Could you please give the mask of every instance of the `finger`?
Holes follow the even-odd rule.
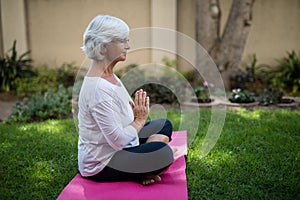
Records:
[[[135,96],[135,104],[138,105],[139,101],[139,97],[140,91],[141,90],[136,91]]]
[[[145,101],[145,105],[144,109],[145,107],[145,112],[148,113],[149,113],[150,107],[149,109],[150,105],[150,101],[149,96],[147,96]]]
[[[142,93],[142,105],[145,106],[146,104],[146,99],[147,95],[145,91]]]
[[[144,91],[143,94],[144,105],[146,105],[147,92]]]
[[[134,109],[134,103],[130,101],[129,103],[132,109]]]
[[[149,111],[150,103],[150,99],[148,95],[146,98],[146,110]]]
[[[143,106],[144,105],[143,102],[143,93],[141,90],[138,95],[138,102],[139,106]]]
[[[135,94],[139,94],[140,92],[144,92],[142,91],[144,90],[141,89],[137,90]]]

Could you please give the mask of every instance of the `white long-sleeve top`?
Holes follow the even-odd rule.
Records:
[[[79,108],[78,118],[79,122],[78,159],[79,170],[82,176],[91,176],[96,174],[102,170],[108,163],[114,154],[119,150],[128,147],[139,146],[139,141],[137,132],[134,127],[130,125],[134,119],[134,115],[130,103],[132,101],[126,89],[119,79],[115,76],[120,84],[118,85],[113,84],[104,79],[97,77],[89,77],[85,76],[80,92],[78,104]]]

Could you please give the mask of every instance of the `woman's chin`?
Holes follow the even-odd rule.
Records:
[[[125,61],[126,59],[126,55],[122,55],[119,57],[119,61]]]

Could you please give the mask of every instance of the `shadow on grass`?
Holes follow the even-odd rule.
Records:
[[[206,158],[200,159],[198,150],[209,123],[208,119],[202,121],[198,139],[189,150],[187,165],[187,171],[189,195],[189,199],[300,199],[300,192],[299,194],[300,183],[299,179],[300,175],[300,149],[299,145],[300,133],[300,111],[274,110],[270,111],[258,110],[251,112],[240,109],[234,112],[228,112],[224,128],[222,134],[215,147]],[[209,112],[205,111],[203,114],[209,119]]]
[[[199,147],[209,126],[211,114],[209,109],[201,109],[200,130],[193,143],[189,148],[187,163],[187,172],[189,199],[300,199],[299,192],[300,185],[299,181],[300,173],[300,149],[299,144],[300,134],[300,111],[272,110],[268,111],[260,110],[249,112],[245,110],[227,111],[226,120],[221,136],[213,150],[203,159],[199,159]],[[73,120],[54,120],[40,123],[10,125],[0,124],[0,199],[55,199],[61,191],[77,172],[77,134]],[[172,111],[168,115],[177,131],[179,120],[178,111]]]
[[[0,186],[0,199],[55,199],[68,182],[77,173],[77,134],[73,120],[65,120],[63,121],[50,121],[39,123],[12,125],[8,125],[4,124],[0,125],[0,133],[1,137],[0,142]]]

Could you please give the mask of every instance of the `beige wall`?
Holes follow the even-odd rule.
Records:
[[[245,49],[244,56],[245,60],[247,55],[256,53],[259,63],[264,63],[272,64],[277,63],[273,60],[286,55],[286,51],[296,50],[298,53],[300,50],[300,0],[261,0],[255,2],[253,17],[253,25],[247,41],[247,48]]]
[[[82,35],[89,21],[97,14],[110,14],[124,19],[132,29],[151,26],[175,29],[183,33],[192,38],[195,38],[196,0],[82,0],[0,0],[1,4],[1,14],[3,34],[1,37],[6,50],[11,45],[14,38],[18,40],[19,48],[32,50],[31,55],[37,65],[47,64],[51,67],[59,66],[65,62],[69,63],[74,61],[78,66],[84,61],[85,57],[80,48],[82,44]],[[259,63],[265,63],[270,64],[274,63],[274,59],[284,56],[288,50],[300,51],[300,38],[299,36],[300,28],[298,20],[300,19],[300,0],[260,0],[255,2],[253,17],[253,24],[248,39],[243,57],[245,61],[250,54],[256,53],[258,58]],[[149,49],[130,52],[127,62],[123,64],[136,63],[141,64],[159,60],[163,54],[155,55]],[[222,28],[223,28],[229,11],[231,0],[220,0],[222,12]],[[184,44],[175,38],[169,40],[174,42],[174,48],[181,49]],[[189,64],[181,59],[179,68],[186,68]],[[145,40],[155,40],[155,37],[145,33]],[[193,54],[193,48],[191,48],[189,53]],[[24,7],[26,11],[24,14]]]
[[[178,0],[177,13],[178,13],[177,28],[178,31],[195,40],[196,36],[196,26],[195,28],[196,22],[196,0]],[[184,70],[189,70],[193,69],[193,64],[189,62],[184,58],[180,57],[178,57],[178,68]],[[195,58],[195,52],[196,46],[194,46],[190,48],[185,51],[189,51],[188,54],[193,55]],[[184,44],[182,40],[178,40],[178,51],[183,48]]]
[[[177,4],[176,0],[151,0],[151,27],[159,27],[174,30],[177,30],[177,25],[176,21],[177,17]],[[176,59],[177,44],[176,35],[176,31],[174,33],[171,31],[163,35],[164,31],[154,30],[151,36],[151,46],[153,47],[151,56],[151,62],[156,63],[160,63],[163,57],[167,57],[171,59]],[[166,49],[172,52],[160,51],[159,48]]]
[[[2,14],[1,9],[2,11],[1,6],[1,0],[0,2],[0,57],[3,57],[4,55],[3,42],[3,38],[2,23],[2,17],[1,16]]]
[[[109,14],[121,18],[125,21],[128,22],[131,28],[141,27],[150,25],[150,19],[149,0],[131,0],[130,3],[122,3],[118,0],[88,0],[84,1],[80,0],[53,0],[49,1],[41,0],[28,0],[28,12],[30,48],[32,49],[32,56],[34,59],[36,64],[39,65],[46,63],[51,66],[59,66],[64,62],[75,62],[78,66],[84,61],[85,57],[80,48],[82,45],[82,36],[85,29],[88,24],[93,17],[99,14]],[[146,57],[145,60],[150,59]]]
[[[243,55],[242,61],[250,61],[250,56],[255,53],[257,56],[258,64],[269,64],[271,65],[276,63],[275,59],[285,56],[287,51],[296,50],[296,53],[300,51],[300,0],[256,0],[254,5],[253,14],[253,22],[247,41]],[[194,20],[196,19],[196,7],[194,6],[197,0],[178,0],[178,30],[191,37],[195,39],[196,31]],[[229,13],[232,0],[220,0],[220,4],[222,13],[221,24],[221,31],[223,31]],[[181,60],[182,68],[184,68],[189,64]]]
[[[23,53],[28,50],[27,41],[27,33],[25,15],[25,6],[23,1],[21,0],[2,0],[0,1],[1,7],[0,5],[1,12],[0,10],[1,18],[0,16],[1,22],[1,26],[2,26],[0,30],[2,29],[1,34],[2,34],[1,41],[2,48],[5,53],[10,49],[12,48],[13,42],[15,40],[17,40],[17,50],[19,53]]]

